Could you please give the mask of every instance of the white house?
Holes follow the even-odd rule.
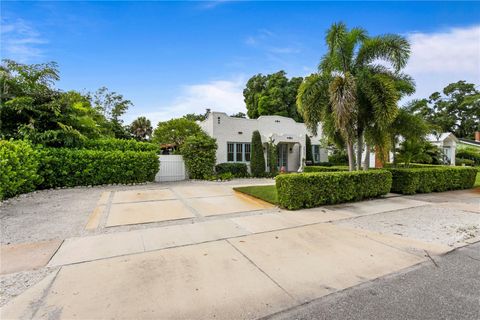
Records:
[[[260,133],[262,142],[264,146],[264,155],[268,165],[267,145],[271,140],[277,147],[277,164],[279,168],[283,167],[288,171],[302,171],[305,164],[306,152],[306,134],[311,139],[314,162],[323,162],[328,161],[327,150],[320,147],[321,126],[318,129],[319,136],[312,136],[303,123],[298,123],[290,118],[279,116],[261,116],[257,119],[250,119],[230,117],[226,113],[220,112],[209,112],[206,119],[198,123],[204,131],[212,137],[216,139],[218,147],[216,154],[217,163],[234,162],[240,162],[249,165],[250,159],[252,134],[257,129]]]
[[[458,140],[453,133],[445,132],[437,135],[435,134],[431,134],[426,137],[428,141],[439,148],[443,153],[446,161],[451,165],[455,165],[456,148]]]

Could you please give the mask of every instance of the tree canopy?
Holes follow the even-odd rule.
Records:
[[[257,74],[249,79],[243,92],[244,100],[246,104],[248,117],[254,119],[264,115],[278,115],[292,118],[299,122],[303,122],[302,116],[297,112],[296,101],[296,97],[298,89],[303,79],[299,77],[288,79],[284,70],[279,72],[267,75]]]
[[[129,129],[130,132],[137,140],[142,141],[146,141],[150,140],[152,133],[153,128],[152,128],[150,120],[149,120],[145,117],[139,117],[136,119],[130,124]]]
[[[442,90],[442,93],[434,92],[429,98],[415,101],[408,107],[409,111],[422,117],[435,126],[442,132],[451,132],[460,138],[473,138],[474,132],[480,129],[480,91],[476,89],[474,84],[468,83],[465,81],[459,81],[448,85]]]
[[[177,118],[162,122],[159,122],[157,127],[153,133],[153,137],[152,141],[156,143],[163,144],[173,144],[180,147],[189,136],[197,135],[203,132],[202,131],[199,125],[193,121],[185,118]]]
[[[331,26],[326,35],[327,52],[320,62],[319,67],[319,72],[308,77],[301,84],[297,98],[298,110],[302,115],[307,126],[312,133],[316,134],[318,123],[322,122],[325,133],[330,140],[340,145],[344,143],[347,147],[350,171],[354,169],[355,157],[352,146],[357,143],[356,167],[360,170],[364,140],[369,145],[374,145],[382,150],[386,150],[390,142],[388,129],[397,116],[398,110],[397,104],[402,95],[411,94],[414,90],[414,83],[410,77],[400,72],[407,62],[410,52],[409,42],[402,36],[390,34],[370,37],[364,29],[358,28],[347,29],[346,25],[342,23],[336,23]],[[368,167],[367,159],[364,166]]]

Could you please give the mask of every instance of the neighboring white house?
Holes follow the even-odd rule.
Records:
[[[445,157],[449,164],[455,165],[456,148],[458,140],[453,133],[445,132],[438,135],[431,134],[426,137],[428,141],[439,148],[443,153]]]
[[[198,123],[204,131],[212,137],[216,139],[218,147],[216,154],[216,163],[235,162],[245,163],[249,166],[250,159],[252,134],[257,129],[260,133],[262,142],[264,146],[264,156],[268,165],[267,145],[271,140],[277,147],[277,166],[280,168],[284,167],[288,171],[302,171],[305,162],[306,152],[306,135],[309,135],[311,139],[314,162],[323,162],[328,161],[327,150],[320,147],[321,126],[318,129],[319,136],[312,136],[303,123],[298,123],[290,118],[279,116],[261,116],[257,119],[250,119],[231,117],[222,112],[209,112],[206,119]]]
[[[459,141],[453,133],[447,132],[439,134],[430,134],[426,136],[426,140],[432,144],[438,147],[442,152],[447,163],[451,165],[455,165],[455,159],[457,144]],[[379,165],[375,160],[375,153],[371,151],[370,156],[370,167],[375,167]],[[392,152],[389,152],[389,157],[388,161],[390,161],[394,158]],[[398,148],[403,140],[401,136],[397,148]]]

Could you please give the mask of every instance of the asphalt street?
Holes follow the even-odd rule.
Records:
[[[440,257],[436,257],[431,261],[409,268],[400,272],[341,291],[271,316],[267,319],[360,319],[377,320],[395,319],[410,320],[469,319],[480,320],[480,242],[458,249]]]

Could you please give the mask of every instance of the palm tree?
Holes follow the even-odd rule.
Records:
[[[150,120],[149,120],[145,117],[139,117],[133,121],[130,126],[130,131],[136,139],[142,141],[149,140],[152,134],[152,128]]]
[[[342,23],[332,24],[326,35],[327,54],[322,58],[318,68],[319,72],[306,78],[300,87],[297,99],[298,108],[308,128],[315,134],[318,123],[322,122],[324,131],[329,139],[339,144],[339,140],[346,145],[349,161],[350,170],[354,170],[355,156],[353,151],[355,142],[357,143],[356,168],[361,169],[362,149],[365,140],[368,150],[372,144],[384,151],[390,143],[388,128],[395,118],[398,111],[397,103],[403,94],[408,94],[414,92],[414,85],[411,78],[399,71],[406,65],[410,52],[410,46],[406,39],[397,35],[386,35],[369,37],[366,31],[360,28],[354,28],[350,30]]]

